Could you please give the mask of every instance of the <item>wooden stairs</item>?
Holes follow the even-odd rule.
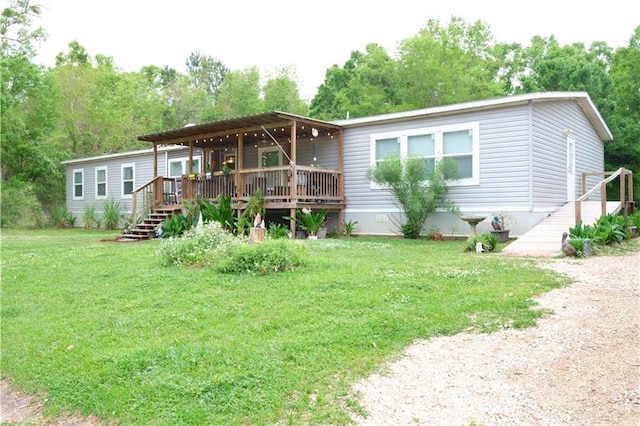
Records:
[[[165,220],[170,219],[173,215],[182,213],[182,205],[163,205],[153,209],[153,211],[140,223],[130,229],[128,233],[123,234],[122,238],[134,240],[144,240],[151,239],[156,237],[155,230],[158,225]]]

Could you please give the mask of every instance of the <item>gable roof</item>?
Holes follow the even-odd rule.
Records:
[[[585,113],[601,140],[605,141],[614,139],[611,132],[597,109],[586,92],[537,92],[485,100],[475,101],[394,113],[358,118],[341,120],[332,122],[345,128],[398,121],[402,121],[412,118],[457,114],[463,112],[491,109],[512,105],[563,100],[575,101]]]

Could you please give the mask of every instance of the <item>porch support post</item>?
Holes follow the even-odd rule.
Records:
[[[341,202],[342,202],[341,206],[338,211],[338,222],[337,227],[338,231],[338,235],[342,235],[343,230],[344,216],[344,211],[346,207],[345,201],[344,186],[344,157],[343,152],[344,146],[343,135],[343,131],[339,129],[338,134],[338,168],[340,172],[339,177],[338,184],[339,194],[342,199]]]
[[[293,120],[291,128],[291,153],[290,158],[292,164],[289,165],[289,169],[291,173],[289,177],[290,199],[294,206],[296,205],[297,195],[297,172],[296,168],[297,162],[297,122]],[[295,237],[296,229],[296,222],[294,219],[290,219],[290,231],[293,237]],[[291,207],[289,217],[294,218],[296,213],[296,209]]]
[[[244,145],[243,132],[239,132],[238,135],[237,145],[236,152],[236,165],[235,170],[236,188],[236,192],[235,196],[239,198],[243,196],[243,176],[242,172],[244,164],[244,154],[243,149]],[[238,210],[238,214],[242,214],[240,210]]]
[[[294,218],[296,213],[296,209],[294,208],[290,208],[289,218],[290,217],[291,218],[290,221],[290,231],[293,239],[294,237],[295,239],[296,231],[296,222]]]
[[[157,142],[154,142],[153,147],[153,178],[158,177],[158,161],[157,157],[158,153],[157,146],[158,145]]]

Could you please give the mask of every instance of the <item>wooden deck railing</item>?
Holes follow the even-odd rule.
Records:
[[[132,215],[131,219],[133,224],[137,224],[137,218],[147,213],[151,212],[153,208],[164,203],[179,203],[176,183],[176,179],[159,176],[136,188],[132,193]]]
[[[589,197],[599,190],[601,197],[601,215],[605,216],[607,213],[606,201],[607,203],[606,190],[606,185],[618,177],[620,177],[620,200],[624,216],[633,209],[633,188],[632,171],[624,168],[621,168],[614,172],[586,172],[582,173],[582,191],[583,195],[578,198],[575,203],[575,222],[578,223],[581,219],[581,203],[589,199]],[[587,176],[610,176],[601,181],[590,190],[586,192],[587,180]]]
[[[319,202],[340,202],[344,199],[343,188],[343,174],[337,170],[303,166],[277,167],[246,169],[231,172],[228,177],[220,173],[187,175],[182,177],[182,190],[183,198],[189,200],[201,197],[214,201],[221,195],[229,195],[235,200],[246,199],[254,195],[257,189],[261,189],[266,203],[273,202],[295,202],[299,200],[313,200]]]

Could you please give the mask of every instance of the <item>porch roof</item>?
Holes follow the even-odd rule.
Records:
[[[176,129],[138,136],[138,140],[151,142],[164,145],[181,144],[193,141],[202,147],[223,145],[227,143],[236,144],[238,134],[243,134],[244,143],[254,143],[260,140],[271,138],[264,132],[264,128],[278,140],[282,138],[289,138],[291,134],[291,128],[295,122],[297,138],[306,138],[313,137],[311,129],[317,129],[319,136],[330,136],[342,130],[342,126],[328,122],[288,113],[277,111],[273,111],[248,116],[228,119],[197,125],[189,125]]]

